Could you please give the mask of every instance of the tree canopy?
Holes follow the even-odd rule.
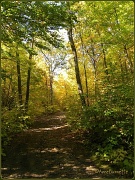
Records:
[[[31,1],[1,1],[1,19],[2,23],[1,27],[2,31],[1,40],[1,51],[2,101],[2,137],[3,149],[15,133],[22,131],[30,126],[33,121],[34,117],[44,113],[48,114],[60,111],[64,111],[71,128],[79,131],[85,133],[87,145],[91,143],[88,139],[93,139],[93,146],[97,146],[96,156],[111,163],[132,171],[133,165],[133,98],[134,48],[134,5],[132,1]],[[120,157],[116,156],[120,151]]]

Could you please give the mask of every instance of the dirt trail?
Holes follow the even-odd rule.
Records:
[[[96,168],[90,158],[90,154],[84,146],[82,141],[75,134],[71,132],[69,127],[65,122],[65,116],[60,113],[53,115],[47,116],[43,116],[36,119],[36,120],[30,129],[25,131],[17,136],[15,138],[7,149],[7,156],[3,158],[2,165],[2,174],[3,178],[13,179],[16,178],[60,178],[98,178],[102,177],[102,174],[98,172],[98,168]]]

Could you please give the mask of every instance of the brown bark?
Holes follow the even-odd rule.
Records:
[[[26,91],[25,107],[25,112],[29,111],[28,110],[29,99],[30,93],[30,85],[31,71],[31,66],[32,54],[30,51],[29,56],[29,65],[27,75]],[[31,48],[33,49],[34,41],[34,39],[33,39],[31,44]]]
[[[124,82],[124,71],[121,58],[119,54],[119,59],[121,71],[121,74],[122,82]]]
[[[84,65],[83,63],[84,69],[85,80],[86,94],[86,101],[88,107],[89,105],[89,91],[88,82],[87,78],[88,80],[87,76],[87,72],[85,63],[85,59],[84,61]],[[84,57],[84,45],[83,40],[81,34],[80,35],[80,36],[82,47],[83,59]]]
[[[30,90],[30,79],[31,71],[31,67],[28,68],[27,76],[27,80],[26,91],[26,95],[25,106],[25,110],[27,113],[28,109],[29,98]]]
[[[50,74],[50,104],[53,105],[53,76],[51,71]]]
[[[18,94],[19,104],[21,107],[22,103],[22,91],[21,78],[20,64],[19,53],[18,52],[18,48],[17,46],[16,53],[16,58],[17,68],[17,72],[18,86]]]
[[[85,79],[86,93],[86,98],[87,106],[89,106],[89,91],[87,78],[87,74],[85,62],[84,63],[84,69]]]
[[[102,42],[101,44],[103,55],[103,67],[105,68],[105,72],[107,76],[106,75],[108,82],[110,81],[109,78],[108,66],[107,63],[105,50],[104,45]]]
[[[130,57],[128,53],[127,47],[128,46],[124,45],[124,52],[126,55],[126,57],[129,63],[131,73],[133,73],[133,64]]]
[[[86,106],[85,97],[84,97],[82,85],[80,75],[79,67],[78,62],[78,58],[76,49],[73,38],[72,33],[72,28],[71,26],[68,30],[68,36],[71,48],[74,55],[74,59],[75,69],[76,79],[78,87],[78,90],[82,105],[82,107],[85,107]]]
[[[109,74],[108,71],[107,63],[106,59],[106,55],[104,47],[104,44],[102,42],[101,44],[103,55],[103,65],[105,69],[105,73],[108,75]]]

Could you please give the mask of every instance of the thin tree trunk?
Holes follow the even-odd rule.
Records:
[[[17,72],[18,86],[18,94],[19,104],[21,107],[22,103],[22,92],[21,79],[21,75],[20,66],[20,62],[18,50],[18,48],[17,46],[16,53],[16,58],[17,68]]]
[[[103,55],[103,66],[105,69],[105,74],[106,72],[108,83],[109,81],[109,77],[108,74],[109,76],[107,63],[106,59],[106,55],[104,47],[104,44],[102,42],[101,44]]]
[[[50,74],[50,104],[53,105],[53,76],[54,75]]]
[[[29,65],[27,74],[27,78],[26,89],[26,93],[25,106],[25,111],[27,114],[29,101],[30,91],[30,85],[31,71],[31,66],[32,54],[30,51],[29,58]],[[34,42],[34,38],[32,41],[31,48],[33,49]]]
[[[104,44],[102,42],[101,45],[103,54],[103,58],[104,62],[103,60],[103,67],[105,68],[105,72],[108,76],[108,73],[109,75],[108,70],[106,58],[106,55],[104,47]]]
[[[124,66],[125,64],[125,70],[126,74],[128,74],[127,63],[125,58]]]
[[[85,97],[84,97],[82,85],[80,77],[80,73],[79,69],[78,60],[76,48],[74,42],[72,34],[72,27],[70,27],[68,31],[68,36],[71,48],[74,55],[75,70],[77,84],[78,86],[78,90],[82,105],[82,107],[85,107],[86,106]]]
[[[30,86],[30,79],[31,71],[31,67],[29,67],[28,70],[27,76],[27,80],[26,93],[25,107],[25,110],[27,113],[28,109],[29,98]]]
[[[86,98],[87,106],[89,106],[89,91],[87,78],[87,74],[85,62],[84,63],[84,69],[85,79],[86,93]]]
[[[49,101],[50,105],[53,105],[53,74],[52,65],[52,61],[51,64],[49,66],[49,85],[50,87],[49,92],[50,90],[49,97]]]
[[[125,53],[130,66],[131,73],[133,73],[133,64],[129,56],[128,51],[126,45],[124,45],[124,53]]]
[[[124,70],[122,65],[122,61],[120,56],[119,54],[119,59],[121,71],[121,74],[122,82],[124,82]]]
[[[86,92],[86,101],[88,107],[89,105],[89,93],[88,82],[87,78],[88,80],[87,76],[87,72],[85,62],[85,58],[84,61],[84,65],[83,63],[84,69],[85,80]],[[82,48],[83,57],[84,59],[84,45],[82,37],[80,32],[80,36]]]
[[[96,63],[95,52],[93,44],[93,39],[91,39],[91,42],[92,52],[93,57],[92,60],[93,58],[92,62],[94,69],[94,76],[95,84],[94,82],[95,88],[94,86],[95,90],[95,99],[97,102],[97,72]]]
[[[12,108],[13,103],[14,105],[14,96],[10,96],[10,95],[12,92],[12,73],[10,79],[10,80],[8,88],[8,95],[7,93],[8,101],[8,109],[11,110]]]
[[[106,58],[106,55],[104,45],[102,41],[101,40],[101,44],[103,56],[103,68],[105,68],[105,74],[106,72],[108,83],[109,81],[109,77],[108,74],[109,76],[108,69]],[[98,29],[98,34],[100,38],[101,36],[101,35]]]
[[[47,96],[46,107],[44,108],[47,108],[49,104],[49,99],[48,86],[48,81],[47,77],[48,79],[47,75],[45,75],[46,79],[45,84],[46,96]]]
[[[50,101],[50,95],[49,82],[48,83],[49,79],[47,82],[47,92],[46,90],[47,94],[47,109],[49,107]]]

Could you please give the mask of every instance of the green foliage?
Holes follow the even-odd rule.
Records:
[[[21,107],[21,111],[19,106],[18,105],[18,107],[11,109],[13,110],[8,111],[8,109],[4,108],[2,112],[3,116],[2,114],[2,129],[1,127],[2,131],[2,135],[1,133],[2,139],[2,148],[4,149],[7,144],[8,146],[8,144],[11,140],[14,135],[19,133],[26,129],[28,129],[32,123],[32,121],[29,115],[26,115],[23,110],[23,107]],[[4,151],[3,152],[4,154]]]
[[[132,170],[133,158],[133,77],[133,59],[134,55],[133,48],[133,2],[89,2],[81,1],[75,2],[31,1],[26,3],[19,1],[2,1],[1,5],[2,31],[2,66],[1,70],[2,82],[2,144],[4,148],[15,134],[27,129],[31,125],[33,117],[42,113],[53,113],[61,109],[66,111],[67,120],[71,128],[83,131],[86,139],[85,143],[91,147],[97,157],[108,162],[117,167],[123,167],[128,170]],[[85,100],[88,100],[90,106],[81,107],[81,105],[77,90],[77,86],[75,79],[73,60],[71,52],[69,49],[69,44],[64,43],[67,48],[63,49],[63,42],[59,34],[58,30],[63,28],[68,29],[71,24],[73,31],[73,36],[79,62],[80,76],[82,83]],[[30,87],[29,106],[27,114],[23,105],[19,105],[18,88],[18,77],[21,77],[20,84],[22,92],[22,104],[25,104],[27,80],[27,73],[29,67],[31,69],[30,80]],[[64,66],[69,76],[61,77],[57,82],[54,77],[58,69],[63,70]],[[16,67],[18,62],[20,69],[20,73],[18,76]],[[41,51],[44,56],[42,58]],[[84,73],[84,65],[86,70]]]
[[[118,90],[118,87],[116,92],[115,87],[111,89],[111,94],[110,92],[106,94],[102,97],[102,101],[95,103],[91,106],[86,109],[82,117],[82,121],[80,125],[87,131],[89,131],[88,136],[90,140],[89,144],[90,142],[91,144],[91,139],[92,137],[92,142],[96,144],[98,148],[98,151],[102,159],[109,161],[113,164],[120,166],[124,166],[127,170],[131,170],[133,168],[132,163],[133,165],[133,157],[133,143],[133,102],[131,96],[131,94],[127,94],[127,88],[123,89],[123,86],[120,86]],[[131,92],[131,88],[129,85],[128,92]],[[119,91],[121,91],[121,96],[118,96]],[[111,100],[107,97],[111,95],[112,99]]]
[[[58,106],[56,105],[50,105],[46,107],[44,113],[49,114],[53,114],[59,111],[60,110]]]

